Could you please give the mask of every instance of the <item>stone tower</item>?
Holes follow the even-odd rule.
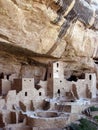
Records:
[[[48,95],[52,97],[55,97],[60,96],[61,91],[64,91],[63,89],[64,89],[65,80],[64,77],[64,66],[63,62],[59,61],[59,62],[50,63],[48,69],[48,88],[47,92],[48,90]]]

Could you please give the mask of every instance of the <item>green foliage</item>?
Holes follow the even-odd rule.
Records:
[[[80,124],[79,125],[74,123],[73,122],[70,126],[70,130],[98,130],[98,126],[97,126],[90,121],[86,119],[85,120],[84,118],[80,120]]]
[[[78,125],[73,123],[70,125],[70,129],[73,130],[82,130],[82,128]]]
[[[98,111],[98,107],[93,106],[89,108],[91,109],[89,110],[94,111]]]
[[[98,116],[94,116],[93,119],[95,119],[98,123]]]

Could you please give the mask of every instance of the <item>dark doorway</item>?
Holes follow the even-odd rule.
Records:
[[[27,96],[27,92],[25,92],[25,96]]]
[[[40,91],[39,94],[40,97],[42,95]]]
[[[59,88],[57,92],[58,94],[60,97],[60,90]]]
[[[89,74],[89,80],[93,79],[92,78],[91,74],[90,76]]]

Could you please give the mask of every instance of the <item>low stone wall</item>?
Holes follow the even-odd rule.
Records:
[[[5,128],[3,129],[6,130],[32,130],[32,128],[28,126],[18,127],[19,126],[15,127],[11,126],[13,127]]]
[[[28,117],[27,120],[27,124],[30,126],[34,127],[47,128],[62,128],[66,126],[66,122],[68,119],[69,118],[65,115],[66,116],[58,116],[61,114],[57,115],[55,111],[54,113],[52,112],[47,113],[49,112],[42,112],[42,115],[40,111],[40,113],[38,112],[39,113],[35,115],[37,116],[32,117],[34,116],[30,117]]]
[[[55,128],[53,127],[58,128],[62,128],[66,126],[66,117],[62,117],[50,118],[34,118],[28,117],[28,125],[35,127],[49,128]]]

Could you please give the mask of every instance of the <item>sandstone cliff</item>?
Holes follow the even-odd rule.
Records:
[[[82,71],[86,70],[87,71],[95,71],[95,64],[94,60],[98,60],[98,6],[98,2],[95,0],[89,1],[91,0],[77,0],[76,12],[80,14],[80,15],[79,19],[73,24],[71,24],[66,34],[61,40],[60,42],[50,54],[48,53],[49,51],[54,45],[58,36],[60,29],[61,26],[65,19],[63,17],[62,19],[58,25],[50,23],[58,16],[56,12],[59,7],[54,4],[54,1],[50,0],[0,0],[0,67],[0,72],[5,71],[3,72],[10,73],[20,72],[21,68],[21,65],[34,65],[38,64],[45,65],[50,61],[54,61],[59,59],[65,61],[65,66],[66,70]]]

